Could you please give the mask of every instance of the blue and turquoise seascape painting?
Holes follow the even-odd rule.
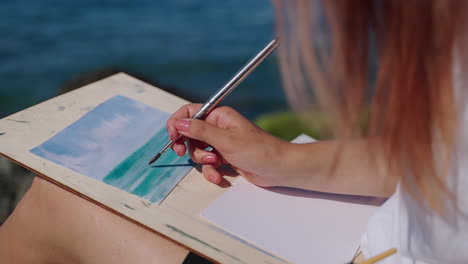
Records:
[[[31,150],[33,154],[74,171],[141,197],[153,203],[159,204],[188,172],[194,166],[188,156],[179,157],[172,151],[167,151],[152,165],[148,166],[149,160],[168,142],[168,134],[165,128],[166,121],[170,115],[140,102],[121,95],[117,95],[107,100],[90,111],[81,118],[39,146]]]

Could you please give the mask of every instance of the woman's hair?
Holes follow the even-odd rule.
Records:
[[[461,49],[466,42],[464,38],[466,1],[434,0],[358,0],[354,1],[342,0],[276,0],[277,28],[282,42],[280,46],[280,66],[289,102],[299,111],[324,110],[330,118],[330,127],[335,138],[346,140],[363,136],[370,139],[370,150],[378,162],[383,161],[388,174],[398,178],[404,188],[424,205],[441,212],[451,198],[445,179],[452,161],[457,127],[457,115],[453,82],[455,63],[459,68],[464,66],[464,55]],[[363,130],[362,119],[368,115],[368,125]]]

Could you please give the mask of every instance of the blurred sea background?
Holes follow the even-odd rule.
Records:
[[[0,8],[0,118],[4,117],[57,95],[62,91],[82,85],[88,80],[110,73],[123,71],[194,102],[202,102],[232,76],[246,61],[263,47],[274,35],[274,15],[270,0],[241,1],[231,0],[218,1],[174,0],[135,0],[131,1],[115,0],[1,0]],[[233,107],[249,118],[254,119],[263,114],[287,108],[274,55],[268,59],[223,103]],[[29,186],[33,175],[1,158],[0,163],[0,224],[4,221]]]
[[[2,0],[0,7],[0,94],[0,117],[8,115],[57,95],[61,87],[77,77],[108,69],[117,69],[138,75],[163,87],[175,87],[178,92],[201,102],[228,80],[247,60],[262,48],[274,35],[274,18],[270,0],[241,1],[231,0],[220,1],[170,0],[157,1],[147,0],[124,1],[120,0],[40,0]],[[286,107],[280,84],[275,58],[271,57],[246,80],[224,104],[232,106],[252,119],[263,113]]]

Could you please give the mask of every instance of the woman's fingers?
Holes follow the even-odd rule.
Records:
[[[184,142],[186,140],[183,138],[181,138],[177,140],[172,146],[173,151],[179,156],[181,157],[184,156],[187,150],[186,146]]]
[[[194,140],[188,140],[188,151],[191,157],[194,162],[202,164],[202,174],[204,175],[205,179],[212,183],[216,184],[220,184],[223,179],[223,175],[216,169],[221,166],[222,160],[218,154],[214,151],[210,151],[204,150],[209,146],[205,143],[200,141]]]
[[[222,176],[218,170],[212,165],[208,164],[206,164],[202,166],[202,172],[206,180],[215,184],[220,184],[222,181]]]
[[[198,148],[204,150],[211,151],[206,149],[212,148],[211,147],[211,146],[204,142],[196,140],[190,139],[187,140],[189,148]]]
[[[194,140],[190,140],[188,144],[189,148],[189,153],[191,157],[192,160],[196,163],[206,164],[210,164],[216,168],[220,166],[221,164],[221,160],[217,153],[210,151],[205,150],[208,146],[207,144],[199,141]]]
[[[166,123],[167,129],[171,139],[173,140],[177,139],[180,135],[175,127],[175,124],[177,120],[190,118],[198,111],[201,106],[201,104],[188,104],[183,106],[179,109],[173,114],[171,116]]]

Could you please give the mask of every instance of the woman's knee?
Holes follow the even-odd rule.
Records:
[[[98,206],[44,180],[37,177],[9,220],[18,228],[28,231],[28,239],[52,248],[59,247],[61,251],[60,255],[71,259],[78,259],[83,263],[110,263],[114,261],[122,263],[145,263],[148,258],[155,260],[159,259],[166,263],[181,263],[188,251],[173,242],[134,224],[105,210]]]
[[[44,198],[39,195],[41,186],[41,182],[35,179],[33,184],[23,197],[11,215],[0,228],[0,262],[11,263],[44,263],[52,261],[63,261],[63,251],[57,249],[57,241],[54,241],[54,236],[48,234],[53,225],[46,217],[43,206],[48,202],[41,200]],[[68,258],[69,263],[73,263],[72,259]]]

